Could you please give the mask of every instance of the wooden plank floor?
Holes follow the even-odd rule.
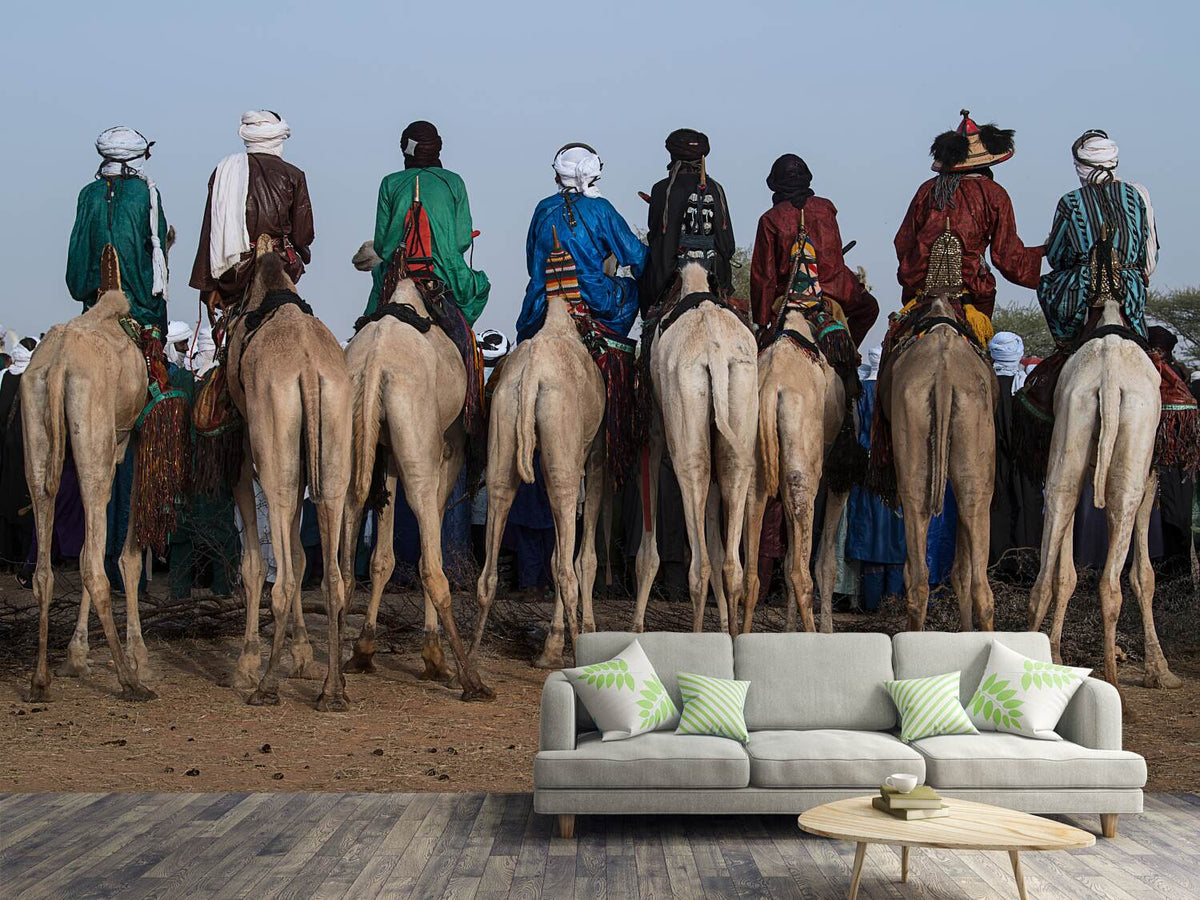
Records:
[[[0,794],[0,897],[8,898],[338,897],[585,898],[845,897],[854,845],[799,834],[794,817],[579,817],[574,840],[553,837],[553,819],[533,813],[531,795],[429,794]],[[1119,837],[1073,853],[1031,853],[1021,856],[1031,898],[1194,898],[1200,896],[1200,794],[1147,795],[1144,816],[1121,816]],[[1016,897],[1007,854],[913,850],[909,884],[899,884],[899,853],[885,846],[868,849],[860,896],[868,898],[934,897],[947,898]],[[1066,822],[1097,832],[1098,817],[1063,817]]]

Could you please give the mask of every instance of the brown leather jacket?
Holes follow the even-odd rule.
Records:
[[[298,281],[311,258],[310,246],[314,238],[313,216],[304,171],[274,155],[251,153],[249,157],[249,179],[246,209],[247,229],[252,245],[263,233],[275,238],[285,258],[285,266],[292,281]],[[210,242],[214,169],[208,185],[208,197],[196,256],[190,280],[191,287],[204,291],[217,290],[226,300],[240,298],[254,267],[244,264],[235,266],[218,279],[213,278],[210,263]],[[253,245],[251,251],[242,257],[247,262],[253,255]]]

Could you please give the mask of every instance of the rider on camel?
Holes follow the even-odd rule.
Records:
[[[527,261],[530,278],[517,326],[518,340],[527,340],[540,329],[546,316],[547,262],[557,240],[575,262],[579,292],[593,320],[623,337],[627,336],[639,311],[637,277],[641,275],[646,261],[647,249],[613,205],[601,195],[597,186],[602,168],[601,159],[591,147],[574,142],[557,151],[553,163],[558,191],[536,205],[527,238]],[[605,261],[612,256],[617,266],[628,266],[635,277],[621,277],[605,272]]]
[[[1044,247],[1025,245],[1018,235],[1011,201],[1006,191],[994,180],[992,167],[1011,158],[1014,153],[1013,130],[1001,130],[991,123],[979,127],[964,109],[958,129],[940,134],[930,147],[936,176],[919,186],[894,240],[899,265],[897,275],[902,290],[902,301],[906,306],[925,291],[932,246],[945,231],[951,233],[961,244],[961,280],[967,321],[985,345],[992,333],[990,321],[995,306],[996,280],[985,259],[985,252],[990,246],[992,261],[1008,281],[1029,288],[1037,287]]]
[[[166,331],[167,267],[164,246],[168,238],[168,227],[157,187],[143,169],[153,144],[137,131],[121,125],[103,131],[96,140],[96,149],[103,159],[94,179],[80,191],[68,254],[66,280],[70,295],[90,309],[98,300],[101,283],[101,255],[106,244],[112,244],[119,261],[121,287],[129,300],[132,316],[144,327]]]
[[[772,208],[760,217],[751,266],[751,309],[754,321],[760,330],[771,327],[778,311],[776,302],[792,288],[793,266],[792,251],[802,225],[815,249],[819,284],[824,295],[838,304],[845,315],[854,344],[859,346],[878,317],[879,305],[844,261],[836,207],[827,199],[816,195],[811,188],[812,174],[802,157],[788,153],[776,159],[767,178],[767,185],[773,191]]]
[[[430,272],[444,290],[443,296],[456,305],[470,326],[480,316],[488,300],[490,284],[485,272],[470,268],[463,255],[472,249],[474,233],[465,183],[459,175],[441,166],[442,140],[434,124],[421,120],[410,123],[402,132],[400,144],[404,160],[404,169],[386,176],[380,184],[373,249],[383,261],[372,270],[373,286],[364,315],[371,315],[386,298],[380,296],[393,256],[402,243],[406,244],[410,270],[421,263],[417,256],[426,257]],[[429,226],[409,232],[410,212],[415,208],[414,200],[419,204]],[[426,242],[427,233],[429,246],[417,246]]]
[[[289,124],[271,110],[254,110],[243,113],[238,134],[245,144],[245,151],[222,158],[209,180],[207,203],[189,286],[199,290],[212,320],[216,309],[228,307],[240,300],[253,275],[254,243],[264,234],[272,238],[292,282],[298,282],[311,258],[310,247],[314,239],[313,215],[304,171],[282,159],[283,142],[291,135]]]
[[[704,161],[710,150],[708,138],[703,133],[690,129],[679,129],[669,134],[665,144],[671,158],[668,177],[654,184],[649,201],[648,224],[648,256],[645,270],[639,282],[639,301],[643,316],[656,304],[673,281],[680,266],[681,254],[701,263],[709,270],[717,292],[723,298],[731,297],[733,291],[731,260],[736,248],[725,192],[719,183],[707,175]]]

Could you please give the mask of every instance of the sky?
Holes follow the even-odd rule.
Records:
[[[113,124],[129,124],[157,142],[148,165],[179,238],[172,259],[170,318],[197,320],[197,292],[188,287],[209,176],[219,158],[242,149],[236,133],[241,112],[252,107],[279,110],[292,126],[284,157],[306,170],[315,213],[313,260],[299,290],[340,338],[348,337],[370,291],[370,278],[351,267],[351,255],[372,233],[380,178],[403,166],[397,140],[406,122],[424,118],[436,123],[444,139],[443,163],[466,179],[478,237],[473,262],[491,276],[492,296],[479,324],[512,333],[526,285],[524,239],[534,205],[553,190],[551,156],[568,140],[592,143],[605,161],[601,190],[633,225],[645,226],[646,206],[637,194],[665,175],[664,137],[677,126],[696,127],[711,136],[709,171],[725,186],[739,245],[751,245],[758,216],[771,205],[764,178],[779,153],[799,152],[814,173],[813,189],[837,205],[843,239],[858,241],[846,262],[864,266],[885,314],[899,306],[892,239],[915,189],[930,175],[928,149],[933,136],[957,125],[962,106],[977,120],[1016,129],[1016,157],[995,170],[1014,201],[1019,231],[1028,245],[1044,241],[1058,197],[1076,186],[1069,145],[1085,128],[1104,128],[1121,147],[1121,176],[1150,187],[1163,251],[1153,285],[1164,289],[1200,283],[1200,168],[1196,163],[1200,74],[1195,48],[1200,5],[1191,0],[965,3],[739,2],[473,3],[212,3],[120,7],[91,3],[23,3],[8,14],[0,42],[0,94],[7,134],[6,173],[0,180],[1,323],[26,335],[79,313],[62,280],[77,193],[95,174],[95,135]],[[1032,303],[1033,293],[1000,281],[1000,303]]]

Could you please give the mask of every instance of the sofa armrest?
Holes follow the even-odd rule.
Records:
[[[576,750],[576,713],[575,692],[563,672],[554,672],[545,681],[541,698],[540,715],[540,750]]]
[[[1115,687],[1105,681],[1090,677],[1085,680],[1064,711],[1056,730],[1064,739],[1091,749],[1102,750],[1122,750],[1122,711],[1120,695]]]

